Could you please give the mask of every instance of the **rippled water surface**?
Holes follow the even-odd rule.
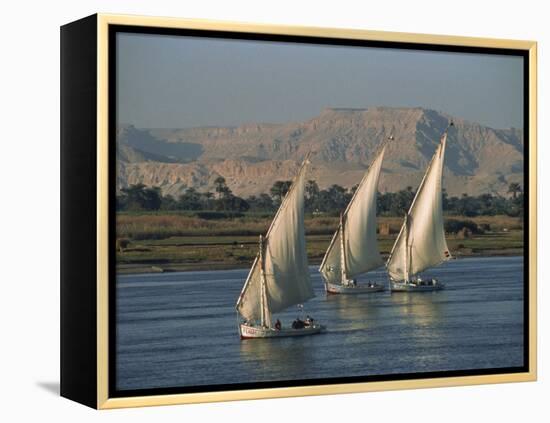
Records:
[[[305,304],[305,312],[327,326],[327,333],[306,337],[240,341],[237,330],[237,317],[234,306],[249,270],[210,271],[132,275],[119,275],[117,281],[116,386],[120,390],[318,378],[523,366],[523,257],[492,257],[454,260],[425,273],[426,277],[435,276],[447,285],[444,291],[423,293],[376,293],[353,296],[325,295],[319,273],[313,266],[311,271],[316,297]],[[296,308],[276,316],[288,325],[300,313]],[[373,272],[372,280],[385,281],[385,273]]]

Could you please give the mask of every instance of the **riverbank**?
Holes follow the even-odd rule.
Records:
[[[126,275],[135,274],[162,273],[182,272],[193,271],[209,271],[243,269],[248,269],[250,265],[237,267],[213,262],[212,263],[192,264],[180,264],[182,263],[165,264],[158,266],[152,266],[136,264],[117,265],[117,274],[122,274]],[[475,254],[456,256],[457,255],[452,256],[457,259],[472,257],[506,257],[523,256],[523,249],[520,250],[511,250],[504,252],[500,251],[493,254]],[[310,265],[315,266],[321,265],[319,260],[314,262],[310,262]]]
[[[216,270],[249,268],[258,250],[258,236],[248,236],[228,235],[226,236],[189,236],[171,237],[158,240],[152,239],[131,241],[125,250],[117,252],[117,273],[125,274],[134,273],[169,272],[199,270]],[[487,232],[476,235],[448,235],[447,240],[451,254],[456,258],[490,256],[510,256],[523,255],[523,230],[504,230]],[[311,265],[319,265],[330,242],[331,235],[307,235],[308,260]],[[396,233],[389,235],[379,235],[379,247],[383,258],[388,256],[396,237]]]

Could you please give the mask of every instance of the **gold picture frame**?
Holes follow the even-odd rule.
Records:
[[[76,52],[79,47],[88,48],[95,45],[96,49],[89,55],[95,55],[95,106],[95,134],[88,135],[96,140],[90,150],[95,156],[95,173],[89,177],[95,181],[95,190],[89,195],[96,208],[89,219],[95,231],[94,248],[87,260],[96,283],[87,294],[73,292],[66,288],[66,296],[62,296],[62,395],[98,409],[270,398],[440,387],[497,383],[535,381],[537,377],[537,305],[536,262],[537,238],[537,42],[512,40],[345,29],[266,25],[189,19],[99,14],[64,26],[62,32],[69,41],[62,45],[62,81],[77,78],[71,70],[63,69],[63,56],[68,67],[81,52]],[[187,29],[259,34],[401,43],[436,46],[458,46],[466,48],[511,49],[524,51],[527,55],[529,73],[527,90],[528,98],[528,164],[528,208],[529,212],[528,255],[528,298],[523,298],[528,304],[528,372],[431,378],[304,386],[300,386],[141,396],[113,397],[109,395],[109,346],[112,339],[109,335],[110,292],[109,253],[110,228],[109,193],[109,108],[113,107],[109,97],[109,26],[142,26],[149,29]],[[74,302],[93,291],[95,296],[91,303],[96,309],[81,317],[89,327],[95,321],[94,333],[81,334],[83,326],[78,326]],[[84,367],[92,369],[85,376],[77,374],[79,365],[70,359],[76,354],[82,356],[84,351],[74,345],[82,341],[81,337],[85,337],[89,345],[95,336],[95,353],[84,359]],[[75,89],[72,81],[62,88],[62,100],[67,96],[66,109],[62,109],[62,125],[72,125],[74,104],[84,101],[78,96],[71,101],[69,91]],[[63,261],[68,267],[62,279],[62,290],[71,283],[70,252],[73,244],[62,236]],[[67,207],[78,207],[69,205],[71,193],[69,187],[61,193],[67,200]],[[63,162],[70,163],[75,152],[67,151]],[[72,230],[76,224],[63,219],[67,231]],[[64,133],[67,144],[73,136],[68,128]],[[76,171],[67,163],[67,177]],[[81,30],[83,22],[87,29]]]

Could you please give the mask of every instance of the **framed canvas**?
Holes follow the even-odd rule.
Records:
[[[536,376],[536,42],[320,28],[276,26],[97,14],[61,27],[61,395],[95,408],[108,408],[508,382],[533,381]]]

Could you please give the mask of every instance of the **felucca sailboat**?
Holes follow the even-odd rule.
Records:
[[[442,176],[446,143],[449,127],[444,133],[417,191],[388,259],[386,265],[390,278],[390,290],[395,291],[430,291],[442,289],[444,284],[435,279],[424,280],[418,274],[451,258],[445,237],[442,203]],[[448,127],[453,126],[452,121]]]
[[[272,314],[280,312],[292,306],[302,304],[314,296],[308,264],[305,235],[304,212],[304,200],[307,166],[310,161],[306,158],[275,216],[265,237],[260,236],[259,250],[237,302],[236,309],[245,321],[239,324],[239,332],[241,339],[282,337],[318,334],[324,328],[311,320],[297,321],[291,326],[285,327],[277,320],[274,324]]]
[[[325,290],[332,294],[354,294],[383,291],[385,287],[381,284],[370,282],[359,286],[354,278],[383,265],[377,243],[377,230],[376,207],[379,177],[386,146],[384,144],[362,179],[345,211],[341,214],[339,227],[333,236],[319,269],[325,282]]]

